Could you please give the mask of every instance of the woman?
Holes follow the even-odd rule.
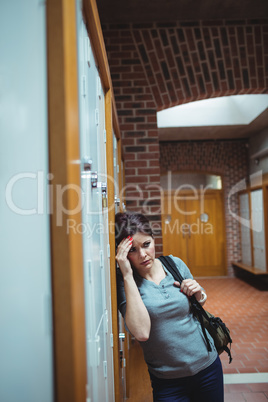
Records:
[[[140,342],[148,368],[152,384],[154,401],[166,401],[171,402],[184,401],[223,402],[223,377],[221,363],[212,339],[208,333],[212,349],[211,353],[207,349],[207,345],[203,335],[200,323],[191,313],[188,297],[194,295],[201,304],[205,303],[206,296],[200,285],[193,278],[188,268],[179,258],[171,256],[180,272],[185,279],[182,283],[176,282],[170,273],[155,256],[155,247],[153,234],[149,222],[143,214],[117,213],[115,222],[117,250],[116,259],[119,266],[118,275],[118,306],[124,318],[127,330]]]

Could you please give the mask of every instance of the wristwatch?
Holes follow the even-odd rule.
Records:
[[[202,303],[206,301],[207,297],[206,293],[202,290],[201,289],[201,293],[202,297],[199,302]]]

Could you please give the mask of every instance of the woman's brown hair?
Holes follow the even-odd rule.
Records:
[[[115,217],[115,235],[116,245],[118,245],[123,239],[134,235],[138,232],[143,233],[149,236],[153,237],[153,232],[149,221],[145,215],[137,213],[131,213],[125,212],[123,213],[117,213]]]

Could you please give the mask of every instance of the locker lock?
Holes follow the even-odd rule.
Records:
[[[102,199],[102,206],[103,208],[107,208],[108,204],[107,199],[107,184],[104,182],[101,183]]]

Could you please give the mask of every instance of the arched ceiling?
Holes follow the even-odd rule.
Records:
[[[138,23],[167,23],[177,21],[184,21],[184,25],[187,29],[187,21],[207,20],[230,20],[235,21],[246,20],[250,24],[257,24],[256,20],[268,19],[268,0],[192,0],[120,0],[96,0],[102,25],[109,24],[119,24],[113,29],[120,29],[119,23],[124,30],[124,24],[134,24],[133,29],[139,30]],[[245,138],[255,134],[268,126],[268,109],[248,125],[238,126],[194,127],[181,127],[178,129],[167,128],[159,129],[159,134],[160,140],[169,140],[190,138],[241,138]],[[149,69],[149,65],[153,65],[152,54],[147,51],[147,68],[149,76],[146,78],[150,81],[154,78],[150,71],[154,68]],[[166,88],[163,89],[162,95],[166,92]],[[176,86],[176,81],[171,85]]]

